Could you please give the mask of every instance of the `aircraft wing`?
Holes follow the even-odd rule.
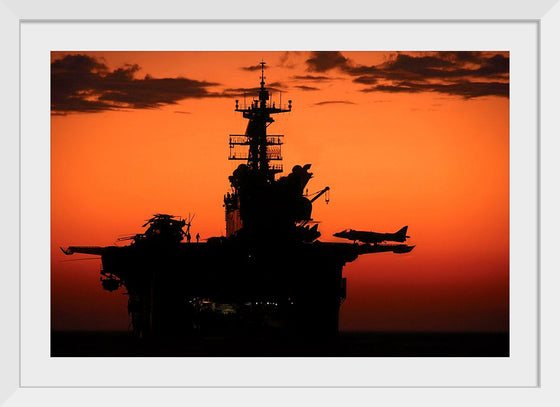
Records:
[[[413,250],[416,247],[403,244],[384,244],[382,245],[358,245],[358,250],[360,254],[374,253],[383,252],[391,252],[399,254],[407,253]]]
[[[385,240],[384,235],[376,232],[358,231],[357,233],[356,231],[357,237],[356,241],[357,240],[364,243],[380,243]]]
[[[316,242],[313,244],[317,244],[330,247],[334,250],[345,252],[349,254],[347,262],[353,260],[362,254],[385,252],[392,252],[398,254],[408,253],[416,247],[403,244],[387,244],[379,245],[359,244],[345,243],[323,242]]]

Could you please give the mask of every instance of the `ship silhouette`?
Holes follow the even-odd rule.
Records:
[[[243,161],[229,178],[231,189],[224,196],[226,236],[208,238],[206,242],[191,241],[190,226],[194,216],[183,219],[167,214],[156,214],[144,224],[145,232],[120,239],[131,241],[127,246],[70,246],[63,250],[65,254],[82,253],[102,256],[101,284],[105,290],[114,291],[123,286],[129,298],[128,309],[134,334],[142,338],[175,335],[195,335],[223,331],[262,332],[280,332],[302,337],[334,337],[338,332],[339,309],[346,296],[346,278],[342,277],[343,266],[363,254],[383,252],[408,253],[415,247],[404,244],[389,244],[378,238],[371,244],[352,238],[353,243],[321,242],[317,223],[312,220],[312,205],[320,197],[329,195],[328,185],[314,194],[303,193],[312,175],[309,164],[295,165],[287,176],[277,177],[283,171],[281,151],[284,135],[267,135],[268,127],[274,122],[273,115],[292,111],[292,100],[285,106],[270,101],[270,95],[265,85],[264,62],[261,62],[261,79],[257,97],[247,106],[236,101],[235,110],[248,120],[245,134],[229,135],[230,159]]]

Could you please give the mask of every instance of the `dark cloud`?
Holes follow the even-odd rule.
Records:
[[[436,53],[437,57],[451,61],[464,62],[479,63],[483,57],[483,53],[479,51],[442,51]]]
[[[437,92],[450,95],[459,96],[467,99],[486,96],[496,96],[509,97],[509,83],[499,82],[473,82],[465,81],[446,84],[442,83],[426,83],[404,82],[394,85],[380,85],[369,88],[363,89],[362,92],[379,92],[402,93]]]
[[[174,111],[174,113],[181,114],[191,114],[191,112],[185,111]]]
[[[291,77],[293,78],[291,79],[300,80],[316,81],[318,82],[323,81],[327,81],[333,79],[332,77],[321,75],[296,75]]]
[[[287,87],[281,82],[276,81],[278,82],[274,82],[268,83],[266,84],[266,88],[270,90],[274,90],[275,88],[277,89],[281,89]]]
[[[475,70],[477,76],[509,75],[509,58],[502,55],[495,55],[482,61],[479,68]]]
[[[373,73],[379,77],[387,79],[411,79],[438,78],[452,76],[456,76],[453,69],[454,63],[447,60],[432,56],[411,56],[403,54],[398,54],[395,59],[388,61],[377,68]],[[464,76],[462,73],[458,76]]]
[[[238,88],[226,88],[222,94],[222,96],[230,97],[241,96],[245,95],[248,97],[256,96],[260,90],[260,87],[256,87],[248,88],[240,87]],[[284,92],[285,90],[284,88],[271,86],[266,86],[266,89],[270,92]]]
[[[301,51],[284,51],[280,57],[280,58],[278,66],[291,69],[295,68],[297,64],[294,60],[295,59],[301,54]]]
[[[416,57],[400,54],[393,60],[388,62],[378,70],[376,74],[380,77],[393,80],[414,79],[420,80],[427,79],[479,78],[501,76],[506,76],[509,72],[509,58],[499,55],[494,55],[491,57],[481,57],[477,58],[476,67],[466,67],[473,65],[473,58],[466,58],[460,59],[455,57],[454,61],[447,59],[442,59],[430,56]],[[464,63],[465,59],[470,65]]]
[[[244,96],[242,95],[252,96],[257,95],[260,90],[260,87],[252,87],[248,88],[242,87],[237,88],[228,88],[224,89],[223,96]],[[266,84],[266,89],[271,92],[284,92],[287,87],[283,83],[279,82],[271,82],[270,84]]]
[[[365,76],[360,76],[354,79],[353,78],[353,82],[370,85],[378,82],[378,78],[374,77],[376,76],[368,75],[363,75]]]
[[[448,68],[453,66],[453,63],[444,59],[434,56],[412,56],[404,54],[398,54],[394,60],[388,62],[388,69],[395,70],[403,70],[413,72],[421,72],[425,69],[432,68]]]
[[[51,63],[51,111],[55,114],[63,114],[73,112],[98,112],[110,110],[153,108],[176,103],[181,100],[191,98],[219,97],[224,95],[217,92],[212,92],[208,89],[219,84],[189,79],[180,77],[172,78],[154,78],[148,75],[141,79],[134,77],[140,70],[140,66],[128,64],[113,70],[109,69],[106,65],[95,58],[85,55],[68,55]]]
[[[237,87],[239,88],[228,88],[224,89],[224,93],[230,96],[236,96],[245,95],[249,96],[254,95],[258,93],[260,89],[259,87],[246,88],[242,87]]]
[[[397,85],[380,85],[368,88],[363,89],[360,91],[366,93],[375,92],[379,92],[400,93],[416,93],[421,92],[427,90],[420,84],[417,86],[407,86],[403,83]]]
[[[356,103],[346,100],[335,100],[331,101],[327,101],[319,102],[314,104],[315,106],[319,106],[333,104],[354,104]]]
[[[316,91],[320,90],[320,88],[307,86],[303,85],[298,85],[293,87],[305,91]]]
[[[382,72],[377,66],[359,65],[350,65],[341,66],[341,70],[348,74],[353,76],[366,75],[379,74]]]
[[[448,51],[444,52],[434,52],[418,53],[411,55],[407,53],[397,53],[388,60],[377,65],[361,65],[344,56],[341,52],[312,52],[310,58],[306,61],[308,71],[315,72],[326,72],[332,70],[337,70],[353,78],[353,82],[368,85],[377,85],[362,90],[366,92],[415,93],[429,91],[459,96],[467,99],[485,96],[509,97],[509,53],[482,52],[476,51]]]
[[[261,65],[259,64],[250,66],[242,67],[241,68],[242,70],[249,71],[260,71],[261,69]],[[266,71],[266,67],[265,65],[265,69]]]
[[[315,72],[325,72],[332,69],[337,68],[343,68],[347,66],[349,60],[343,56],[341,52],[337,51],[314,51],[309,59],[306,60],[307,66],[308,71]]]

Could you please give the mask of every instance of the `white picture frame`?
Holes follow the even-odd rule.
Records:
[[[557,0],[540,1],[514,6],[505,1],[464,3],[451,6],[445,2],[433,1],[424,2],[402,1],[381,6],[345,3],[345,8],[287,2],[278,7],[272,4],[265,8],[258,2],[243,7],[233,2],[208,3],[194,7],[177,2],[150,4],[145,7],[127,1],[116,4],[105,2],[78,4],[66,1],[49,2],[2,0],[0,4],[0,27],[3,35],[2,94],[0,105],[2,109],[0,163],[3,176],[3,206],[5,232],[1,242],[5,259],[0,307],[2,318],[0,401],[10,406],[51,404],[66,405],[85,404],[89,405],[133,403],[138,405],[175,404],[180,400],[209,404],[285,405],[297,397],[304,403],[317,402],[369,404],[373,402],[395,405],[405,405],[423,400],[432,405],[515,404],[552,405],[560,399],[557,388],[559,331],[556,325],[556,310],[560,309],[556,292],[558,276],[554,268],[556,262],[554,254],[559,239],[554,236],[559,217],[557,210],[560,204],[555,177],[560,171],[555,153],[559,149],[555,135],[559,135],[555,99],[560,87],[557,75],[558,58],[555,39],[560,37],[560,6]],[[539,41],[540,99],[535,108],[539,110],[540,183],[538,187],[540,211],[539,235],[535,244],[540,250],[540,271],[539,360],[537,386],[502,388],[365,388],[352,390],[343,388],[315,389],[280,388],[243,390],[228,388],[148,388],[139,390],[131,387],[76,388],[48,386],[23,387],[21,383],[20,360],[20,294],[16,287],[20,287],[20,230],[21,214],[25,212],[25,202],[20,202],[20,168],[34,164],[21,162],[20,153],[20,85],[16,79],[20,77],[20,25],[26,21],[96,20],[171,21],[194,21],[227,20],[233,23],[249,19],[269,21],[272,14],[275,20],[296,20],[399,21],[477,21],[482,20],[532,22],[538,24]]]

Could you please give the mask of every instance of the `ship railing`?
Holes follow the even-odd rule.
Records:
[[[270,171],[275,172],[273,173],[278,173],[283,172],[283,164],[274,164],[269,167]]]
[[[247,151],[247,153],[242,152],[230,151],[230,154],[228,158],[230,160],[248,160],[249,156]]]
[[[249,140],[247,136],[241,135],[230,135],[229,138],[229,142],[230,146],[237,145],[247,145],[249,144]]]
[[[247,160],[249,159],[249,155],[248,153],[240,152],[230,151],[230,154],[228,158],[230,160]],[[282,157],[280,153],[267,153],[267,159],[276,161],[277,160],[282,160]]]
[[[229,135],[229,145],[246,145],[250,144],[249,137],[245,135]],[[272,145],[283,145],[283,135],[267,135],[267,144]]]
[[[275,135],[273,136],[267,136],[267,144],[270,145],[281,145],[283,144],[282,135]]]
[[[282,157],[280,153],[267,153],[267,159],[270,160],[282,160]]]
[[[267,149],[267,157],[276,157],[276,156],[280,157],[281,155],[282,149],[281,145],[269,145]]]

